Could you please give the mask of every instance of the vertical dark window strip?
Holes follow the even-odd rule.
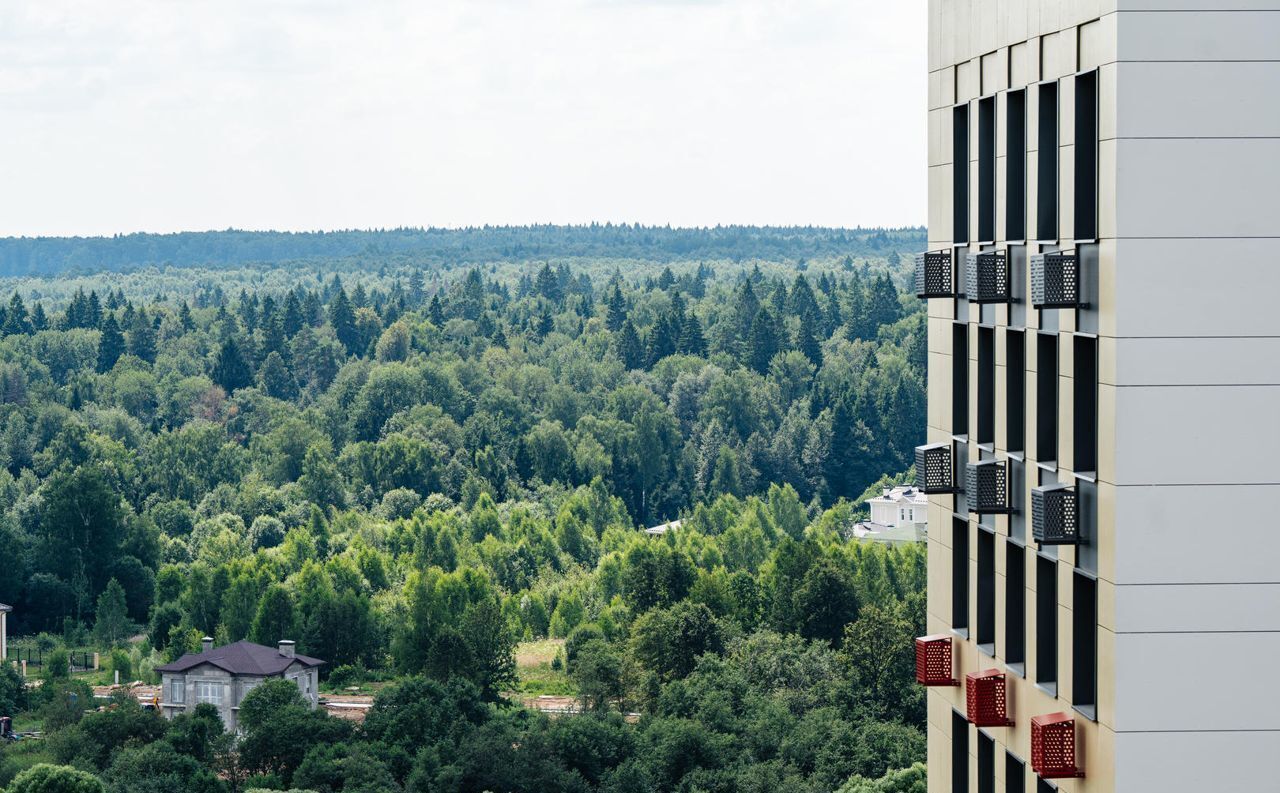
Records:
[[[1026,371],[1025,334],[1019,331],[1006,331],[1006,449],[1011,452],[1020,452],[1024,450],[1025,442],[1025,375]]]
[[[1008,664],[1021,664],[1025,662],[1026,622],[1026,601],[1025,580],[1026,568],[1025,549],[1016,543],[1005,541],[1006,552],[1005,645],[1003,649],[1004,660]]]
[[[976,443],[995,443],[995,329],[981,326],[978,330],[978,362],[977,391],[978,407]]]
[[[1043,557],[1036,557],[1036,662],[1035,682],[1043,684],[1056,683],[1057,677],[1057,590],[1056,561]]]
[[[1056,333],[1037,334],[1037,360],[1036,459],[1040,462],[1057,461],[1058,416],[1058,338]]]
[[[1093,472],[1097,470],[1098,365],[1096,338],[1077,336],[1073,340],[1074,359],[1073,370],[1073,430],[1074,470],[1078,472]]]
[[[1097,652],[1097,585],[1093,578],[1078,572],[1073,577],[1072,705],[1079,707],[1090,707],[1096,704]]]
[[[995,793],[995,743],[993,739],[979,731],[978,735],[977,756],[977,793]]]
[[[994,645],[996,627],[995,590],[996,586],[995,563],[995,537],[993,532],[979,528],[978,533],[977,564],[978,569],[976,586],[977,608],[976,642],[980,645]]]
[[[1006,753],[1005,786],[1005,793],[1024,793],[1025,787],[1025,767],[1022,761],[1010,753]]]
[[[1079,75],[1075,78],[1074,149],[1074,239],[1079,240],[1092,240],[1097,238],[1098,192],[1098,75],[1097,70]]]
[[[1007,96],[1006,127],[1006,240],[1026,240],[1026,90],[1010,91]]]
[[[965,244],[969,242],[969,169],[970,165],[969,146],[969,110],[967,104],[956,106],[953,111],[953,241],[958,244]]]
[[[966,519],[957,517],[953,519],[952,566],[952,628],[959,630],[968,629],[969,555],[969,525]]]
[[[1049,782],[1042,779],[1037,779],[1037,793],[1056,793],[1056,788]]]
[[[968,404],[969,386],[968,327],[967,323],[954,323],[953,328],[952,373],[952,433],[959,435],[967,435],[969,416]]]
[[[991,242],[995,240],[996,230],[996,194],[995,190],[996,170],[995,162],[996,150],[996,106],[994,97],[987,97],[978,102],[978,236],[980,241]]]
[[[957,712],[952,713],[952,781],[951,790],[955,793],[967,793],[969,789],[969,779],[968,770],[969,766],[968,739],[969,725],[964,716]]]
[[[1059,144],[1058,127],[1058,86],[1056,81],[1039,85],[1038,102],[1037,178],[1037,240],[1056,240],[1058,236],[1058,148]]]

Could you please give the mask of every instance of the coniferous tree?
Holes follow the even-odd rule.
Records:
[[[773,357],[779,352],[779,341],[773,317],[768,310],[762,308],[756,315],[751,327],[747,351],[747,362],[750,367],[761,374],[766,374]]]
[[[328,320],[336,336],[349,354],[356,354],[360,349],[360,334],[356,328],[354,312],[344,290],[338,289],[329,305]]]
[[[21,296],[16,291],[12,296],[5,317],[5,321],[2,331],[4,336],[12,335],[29,334],[32,330],[30,318]]]
[[[619,285],[615,282],[609,296],[607,307],[606,327],[612,332],[618,332],[627,318],[626,304]]]
[[[150,363],[155,362],[157,352],[156,345],[156,332],[154,327],[147,317],[145,311],[139,311],[136,315],[128,333],[128,353]]]
[[[438,327],[443,327],[445,320],[443,309],[438,293],[433,295],[428,308],[428,316],[432,323]]]
[[[679,352],[690,355],[705,356],[707,349],[706,341],[701,324],[696,315],[693,311],[689,311],[685,315],[680,337]]]
[[[237,389],[249,386],[252,382],[252,372],[244,357],[239,344],[234,335],[228,335],[221,345],[210,374],[211,378],[229,394]]]
[[[97,363],[97,372],[104,373],[111,370],[120,357],[125,351],[125,341],[116,322],[114,315],[108,313],[101,326],[101,335],[98,348]]]
[[[42,303],[37,302],[32,312],[32,329],[37,332],[45,330],[49,328],[49,321]]]
[[[821,367],[823,360],[821,345],[817,337],[818,332],[813,312],[806,312],[801,314],[799,327],[797,332],[796,347],[817,367]]]
[[[285,299],[282,317],[282,328],[286,337],[291,338],[300,331],[304,324],[301,302],[298,297],[297,290],[290,290]]]
[[[616,338],[617,354],[627,369],[637,369],[644,365],[644,349],[633,325],[629,319],[624,322],[621,330]]]

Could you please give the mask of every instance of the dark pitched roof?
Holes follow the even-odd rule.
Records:
[[[295,661],[306,667],[313,667],[325,664],[322,660],[301,655],[290,657],[281,655],[277,649],[245,641],[240,641],[226,646],[214,648],[206,652],[184,655],[175,662],[154,668],[158,672],[184,672],[206,663],[224,670],[233,675],[271,676],[282,673]]]

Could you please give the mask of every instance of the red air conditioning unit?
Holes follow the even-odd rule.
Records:
[[[946,633],[916,638],[915,642],[916,656],[916,678],[918,683],[927,686],[959,686],[959,681],[953,676],[952,637]]]
[[[994,668],[966,675],[966,696],[968,721],[978,727],[1002,727],[1013,726],[1014,722],[1008,716],[1008,701],[1006,691],[1006,680],[1004,672]]]
[[[1061,712],[1033,717],[1031,721],[1031,751],[1033,771],[1045,779],[1084,777],[1084,771],[1078,765],[1074,718],[1064,713]]]

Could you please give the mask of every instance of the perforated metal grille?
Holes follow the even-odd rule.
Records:
[[[1083,771],[1077,767],[1074,734],[1074,720],[1064,712],[1034,717],[1031,723],[1031,749],[1033,771],[1044,778],[1084,777]]]
[[[968,464],[966,474],[966,493],[971,513],[994,513],[1007,512],[1009,507],[1008,496],[1008,479],[1006,462],[995,460],[990,460]]]
[[[952,270],[952,258],[950,250],[946,251],[918,253],[915,258],[915,292],[919,298],[944,297],[954,297]]]
[[[1080,536],[1078,516],[1078,494],[1074,488],[1060,484],[1033,488],[1031,496],[1033,539],[1043,544],[1076,544],[1080,542]]]
[[[915,638],[916,660],[916,681],[923,685],[955,685],[959,683],[952,677],[952,644],[951,637],[944,634]]]
[[[981,303],[1006,302],[1010,301],[1010,277],[1005,251],[991,251],[987,252],[969,254],[967,259],[965,283],[965,295],[972,302]]]
[[[954,491],[952,456],[952,450],[950,444],[943,443],[916,447],[916,485],[919,490],[927,494],[948,493]]]
[[[1012,726],[1013,722],[1008,717],[1005,674],[996,669],[989,669],[984,671],[971,673],[966,676],[966,694],[967,714],[969,722],[979,727],[997,727]]]
[[[1031,256],[1031,302],[1035,308],[1067,308],[1076,307],[1079,303],[1079,281],[1077,259],[1074,253],[1055,252],[1035,255]]]

